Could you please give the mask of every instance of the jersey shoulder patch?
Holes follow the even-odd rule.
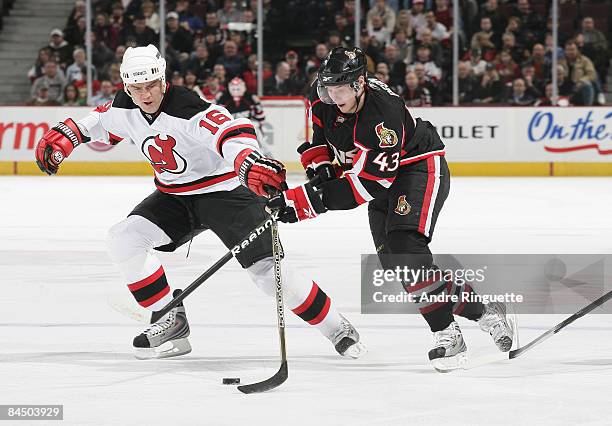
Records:
[[[163,112],[171,116],[178,118],[189,120],[199,113],[208,109],[211,104],[201,99],[194,91],[181,87],[171,86],[169,90],[166,94],[168,97],[162,109]]]
[[[134,103],[130,97],[124,90],[119,90],[116,94],[114,99],[112,103],[112,108],[131,109],[138,108]]]

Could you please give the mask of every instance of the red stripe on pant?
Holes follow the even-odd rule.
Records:
[[[451,302],[447,301],[442,301],[440,302],[436,302],[432,304],[419,309],[420,313],[424,315],[433,311]],[[445,289],[442,293],[446,292],[446,295],[450,295],[450,293],[452,289],[452,283],[448,282]]]
[[[427,164],[428,174],[425,194],[421,210],[421,213],[419,221],[418,232],[425,234],[425,228],[429,211],[429,209],[435,206],[431,206],[431,202],[434,185],[436,176],[435,175],[435,161],[434,156],[427,158]]]

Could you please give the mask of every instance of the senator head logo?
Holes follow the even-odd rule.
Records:
[[[396,214],[404,216],[410,213],[411,209],[411,208],[410,204],[406,201],[406,195],[400,195],[398,199],[397,207],[394,210]]]
[[[176,141],[171,135],[157,134],[159,135],[149,137],[144,140],[141,146],[141,151],[150,162],[155,171],[160,174],[165,172],[173,174],[181,174],[187,169],[187,162],[174,148],[176,145]]]
[[[379,146],[382,148],[386,148],[395,146],[398,142],[398,138],[396,132],[388,128],[384,127],[384,121],[375,126],[375,130],[377,135],[379,139]]]

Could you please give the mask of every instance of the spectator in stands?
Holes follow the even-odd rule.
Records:
[[[109,68],[108,76],[108,80],[112,83],[115,89],[115,91],[122,89],[123,89],[123,84],[122,79],[120,73],[120,64],[112,64]]]
[[[59,29],[53,29],[51,32],[51,39],[49,44],[47,47],[52,53],[56,62],[64,69],[72,62],[73,46],[69,45],[69,43],[64,40],[64,33]],[[54,93],[51,87],[50,88],[50,93]]]
[[[223,64],[218,63],[213,66],[213,75],[214,75],[218,78],[219,84],[223,87],[223,91],[225,87],[230,79],[227,74],[227,72]]]
[[[481,50],[473,47],[470,51],[469,63],[471,70],[471,74],[479,79],[485,73],[486,67],[488,63],[484,60],[482,58]]]
[[[49,98],[49,87],[44,83],[37,87],[36,94],[31,100],[26,103],[26,105],[31,106],[57,106],[61,105],[59,101]]]
[[[218,76],[212,75],[208,77],[208,78],[202,90],[204,96],[206,100],[213,101],[221,97],[224,91],[224,87],[220,84]]]
[[[337,31],[330,31],[328,35],[326,44],[329,46],[330,50],[332,50],[337,47],[344,46],[343,41],[340,35]]]
[[[100,86],[100,90],[98,95],[92,97],[90,106],[99,106],[105,104],[105,103],[113,100],[115,95],[115,89],[112,83],[108,80],[102,80]]]
[[[427,76],[426,71],[425,65],[421,63],[416,63],[409,67],[416,75],[419,81],[419,87],[423,87],[427,88],[431,96],[433,106],[439,104],[439,94],[438,81],[433,80]]]
[[[397,48],[398,54],[399,59],[403,61],[406,65],[412,62],[413,46],[412,40],[408,38],[406,32],[402,29],[397,29],[394,34],[394,37],[391,44]]]
[[[452,32],[453,24],[452,10],[449,7],[449,0],[435,0],[435,13],[436,21],[444,25],[448,30]]]
[[[106,63],[102,69],[101,74],[102,78],[109,79],[110,71],[110,67],[114,64],[120,65],[122,61],[125,50],[125,46],[119,44],[116,48],[112,59]]]
[[[371,37],[367,30],[362,30],[360,37],[360,45],[366,56],[367,60],[367,68],[368,72],[374,72],[375,64],[379,62],[382,56],[381,52],[382,48],[378,43],[375,38]]]
[[[31,83],[37,78],[43,75],[44,71],[44,66],[46,62],[50,60],[52,55],[50,50],[46,47],[39,49],[38,57],[33,66],[28,72],[27,75]]]
[[[417,50],[417,55],[415,63],[411,66],[409,70],[416,71],[415,68],[416,64],[423,64],[425,71],[425,75],[431,80],[436,82],[440,81],[442,75],[442,71],[435,63],[431,58],[431,52],[428,46],[420,45]]]
[[[205,98],[203,93],[197,82],[197,77],[196,73],[192,70],[188,69],[185,74],[184,79],[184,86],[188,89],[194,91],[199,96],[204,99]]]
[[[223,8],[218,10],[217,14],[220,24],[223,26],[227,25],[230,22],[241,22],[241,12],[237,9],[233,0],[224,0],[223,4]]]
[[[347,18],[348,24],[350,27],[354,27],[355,19],[356,7],[355,0],[345,0],[343,9],[341,9],[341,13]]]
[[[405,89],[401,96],[408,107],[431,107],[431,95],[426,87],[420,87],[417,75],[413,72],[407,72],[405,75]]]
[[[503,83],[506,84],[510,83],[520,76],[520,71],[518,65],[514,61],[509,51],[503,49],[496,61],[496,69]]]
[[[379,62],[376,66],[375,77],[381,81],[382,82],[388,85],[390,84],[390,75],[389,77],[390,72],[389,65],[385,62]]]
[[[502,11],[500,10],[499,5],[497,0],[487,0],[481,7],[476,18],[476,22],[480,23],[482,29],[482,18],[488,18],[491,25],[491,30],[496,34],[501,35],[505,31],[506,27],[506,17]],[[493,42],[497,41],[494,36],[491,40]]]
[[[65,33],[65,38],[67,42],[73,46],[84,46],[85,44],[86,23],[86,19],[83,15],[82,17],[77,18],[76,25],[66,28]]]
[[[433,38],[430,28],[424,28],[420,33],[420,38],[417,44],[417,48],[421,46],[428,47],[430,51],[431,57],[434,62],[438,67],[442,67],[443,57],[443,49],[441,45],[438,41]]]
[[[600,80],[605,82],[607,78],[610,59],[608,52],[608,41],[603,33],[595,28],[593,17],[586,17],[582,19],[581,27],[581,31],[584,41],[580,51],[592,60],[597,71]]]
[[[347,18],[341,13],[336,13],[334,19],[335,24],[333,30],[339,34],[341,41],[342,45],[350,46],[354,45],[354,27],[349,27]]]
[[[544,91],[544,82],[535,76],[535,68],[531,62],[527,61],[522,65],[521,70],[521,76],[525,83],[526,87],[526,91],[529,95],[535,99],[540,98]]]
[[[458,75],[459,97],[459,103],[464,104],[471,103],[475,96],[475,94],[478,88],[478,80],[472,75],[470,63],[465,61],[460,61],[458,64]]]
[[[405,32],[408,39],[412,39],[413,33],[414,33],[411,19],[410,10],[402,9],[397,15],[395,31],[402,30]]]
[[[290,68],[290,78],[294,86],[300,90],[306,85],[307,80],[305,75],[299,65],[299,59],[298,55],[295,51],[291,50],[285,54],[285,61],[289,64]]]
[[[245,68],[244,60],[243,56],[239,53],[237,45],[234,41],[229,40],[225,42],[223,49],[223,55],[219,57],[216,63],[223,65],[227,73],[226,82],[237,76],[241,75]],[[221,83],[225,85],[225,82]]]
[[[190,59],[184,63],[183,69],[192,71],[195,75],[198,82],[204,82],[206,79],[212,72],[214,65],[214,63],[209,56],[208,50],[206,46],[200,43],[196,48],[194,53]]]
[[[386,29],[389,34],[392,34],[394,30],[396,22],[396,12],[391,8],[387,4],[387,0],[376,0],[374,5],[367,13],[366,17],[366,21],[368,29],[374,26],[373,21],[374,16],[378,16],[382,19],[382,24]]]
[[[74,7],[71,12],[66,23],[65,28],[70,28],[75,26],[79,18],[86,16],[86,5],[85,1],[81,0],[77,0]]]
[[[480,31],[475,33],[472,37],[470,44],[472,48],[480,49],[484,60],[489,62],[494,60],[498,46],[501,46],[501,36],[495,33],[492,26],[491,18],[487,16],[483,16],[480,21]],[[499,41],[495,40],[499,39]]]
[[[193,39],[191,33],[179,25],[179,16],[177,12],[172,11],[167,14],[166,25],[166,36],[169,41],[171,46],[178,52],[181,53],[190,54],[193,48]]]
[[[444,41],[448,39],[450,35],[446,27],[442,24],[436,21],[436,17],[434,12],[430,11],[425,14],[426,24],[426,28],[429,29],[434,40],[440,42]],[[418,32],[417,37],[418,39]]]
[[[79,97],[79,93],[75,86],[69,83],[64,90],[64,100],[62,104],[64,106],[68,106],[72,107],[77,106],[85,106],[85,101]]]
[[[184,78],[182,74],[178,71],[174,71],[172,74],[171,79],[171,85],[176,86],[180,87],[184,86]]]
[[[175,11],[178,13],[180,25],[187,30],[191,32],[204,29],[204,23],[201,18],[192,12],[191,4],[189,0],[178,0],[175,7]]]
[[[242,78],[245,82],[248,92],[253,93],[257,93],[257,57],[255,54],[251,54],[247,59],[247,63],[246,70],[242,73]],[[264,81],[265,79],[268,77],[264,77]]]
[[[71,84],[76,81],[85,81],[87,76],[87,70],[86,55],[85,50],[81,48],[74,49],[73,57],[74,61],[66,70],[66,75],[67,83]],[[97,73],[95,67],[92,67],[92,79],[97,79]]]
[[[92,46],[92,62],[94,66],[98,69],[103,69],[105,65],[113,60],[114,55],[113,51],[106,47],[102,42],[98,41],[94,32],[90,32],[90,38]]]
[[[382,17],[378,15],[373,15],[372,19],[367,28],[370,36],[375,39],[378,46],[383,46],[390,42],[391,33],[384,25]],[[334,49],[331,45],[329,49]]]
[[[473,102],[476,103],[500,103],[502,98],[504,95],[504,85],[501,80],[494,64],[488,63],[486,67],[485,72],[482,77],[480,83],[475,92]]]
[[[516,106],[530,106],[534,104],[536,99],[526,90],[526,86],[525,81],[521,78],[516,78],[512,83],[512,88],[510,93],[506,101],[509,105]]]
[[[511,33],[504,33],[502,37],[502,50],[509,52],[514,62],[518,64],[522,62],[525,58],[522,49],[516,44],[516,40],[515,36]]]
[[[512,13],[512,16],[517,16],[521,22],[522,33],[524,38],[524,42],[529,46],[531,46],[541,38],[545,30],[545,22],[540,15],[531,9],[529,0],[517,0],[516,7]]]
[[[521,25],[521,19],[515,16],[513,16],[508,19],[508,24],[506,27],[504,34],[508,33],[513,35],[515,39],[515,44],[518,48],[523,49],[525,44],[525,39],[522,32]]]
[[[545,56],[547,61],[552,64],[552,51],[556,52],[557,57],[558,61],[564,57],[564,49],[559,46],[554,46],[554,42],[551,34],[547,33],[545,37]]]
[[[412,4],[412,8],[410,10],[410,18],[411,26],[414,32],[418,34],[422,29],[426,27],[427,23],[424,13],[424,0],[413,0]]]
[[[534,106],[538,107],[539,106],[566,106],[570,105],[570,101],[568,97],[559,95],[556,104],[552,100],[552,83],[547,83],[545,89],[545,94],[541,98],[537,100]]]
[[[563,66],[559,65],[557,67],[557,80],[558,90],[557,88],[558,95],[564,97],[568,99],[570,104],[580,106],[585,105],[584,90],[579,90],[576,84],[575,84],[568,78]]]
[[[124,32],[120,38],[120,43],[129,47],[131,40],[137,46],[147,46],[148,44],[159,45],[159,38],[152,29],[146,26],[146,22],[143,14],[134,15],[132,26],[131,28],[124,28]]]
[[[145,19],[145,25],[149,28],[153,30],[156,34],[159,33],[160,27],[160,19],[159,15],[156,10],[156,7],[152,1],[146,0],[141,3],[141,12]]]
[[[531,62],[534,67],[535,77],[543,81],[550,78],[550,64],[545,56],[545,52],[544,45],[540,43],[535,43],[532,49],[531,58]]]
[[[403,85],[405,77],[406,71],[406,63],[399,58],[397,48],[392,44],[388,44],[385,48],[384,52],[384,56],[383,60],[388,64],[389,70],[390,86],[396,87]]]
[[[125,10],[121,2],[115,2],[112,7],[112,11],[110,19],[110,24],[118,29],[116,30],[120,32],[124,25],[124,14]]]
[[[276,66],[276,73],[264,82],[264,90],[266,95],[277,96],[291,96],[299,93],[299,88],[294,87],[293,83],[290,79],[290,67],[285,61],[281,61]]]
[[[36,98],[39,94],[39,88],[43,87],[47,87],[48,91],[48,97],[53,101],[61,102],[63,99],[63,91],[66,85],[66,79],[63,74],[58,72],[58,66],[56,62],[50,59],[45,65],[43,75],[35,80],[31,89],[31,97]]]
[[[565,44],[565,58],[560,60],[558,64],[564,68],[564,72],[575,85],[581,94],[585,105],[593,105],[597,86],[597,75],[592,61],[587,57],[581,54],[574,39],[570,39]]]
[[[108,16],[105,13],[101,12],[96,14],[95,22],[92,29],[94,33],[95,32],[97,40],[105,44],[110,50],[115,50],[119,44],[119,30],[114,26],[110,24]]]
[[[214,34],[214,43],[221,45],[225,42],[226,37],[225,33],[221,28],[219,20],[217,15],[214,11],[206,12],[205,34]],[[212,57],[211,43],[207,40],[207,44]]]

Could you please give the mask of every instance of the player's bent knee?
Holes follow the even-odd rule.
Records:
[[[145,253],[155,247],[160,245],[169,243],[170,239],[163,231],[150,221],[140,216],[129,216],[129,217],[111,227],[108,232],[107,237],[107,249],[110,257],[113,262],[119,263],[137,255]]]

